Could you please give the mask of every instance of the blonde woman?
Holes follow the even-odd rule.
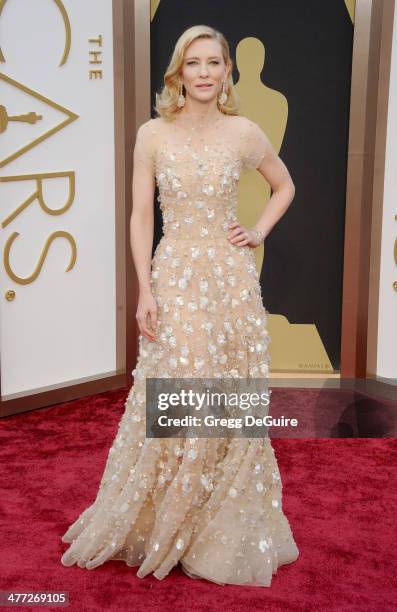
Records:
[[[139,568],[136,575],[142,578],[150,573],[162,580],[179,561],[185,574],[222,584],[269,586],[277,568],[295,560],[299,555],[288,520],[282,510],[282,484],[270,438],[145,438],[145,378],[219,378],[268,377],[268,352],[267,311],[263,305],[253,249],[263,241],[294,199],[294,186],[288,171],[257,124],[239,114],[231,73],[233,66],[225,36],[211,27],[200,25],[189,28],[178,39],[156,103],[157,117],[144,123],[138,130],[134,152],[133,209],[131,220],[131,247],[139,281],[138,325],[140,330],[138,359],[124,413],[110,451],[95,502],[83,511],[61,539],[71,545],[62,556],[62,563],[92,569],[113,558]],[[247,228],[238,222],[236,214],[237,185],[242,171],[257,169],[271,185],[273,193],[255,227]],[[163,236],[151,260],[153,240],[153,195],[157,183],[163,217]]]

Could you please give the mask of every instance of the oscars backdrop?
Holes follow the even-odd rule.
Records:
[[[196,24],[210,25],[222,31],[229,42],[234,65],[233,78],[241,103],[241,112],[260,125],[289,169],[296,186],[295,201],[267,239],[263,247],[257,249],[257,265],[260,272],[264,304],[269,312],[271,371],[329,373],[340,369],[340,356],[342,281],[347,159],[354,11],[354,0],[307,0],[300,2],[293,0],[248,0],[243,3],[236,0],[206,0],[183,2],[179,0],[151,0],[151,23],[152,109],[155,102],[154,94],[163,86],[162,78],[177,39],[186,28]],[[242,177],[239,192],[239,221],[246,225],[253,225],[270,193],[269,185],[257,171]],[[157,208],[157,243],[161,236],[160,214]]]
[[[1,254],[1,383],[2,399],[8,399],[107,374],[115,370],[116,301],[115,296],[115,196],[112,4],[107,0],[1,0],[0,5],[0,146]]]

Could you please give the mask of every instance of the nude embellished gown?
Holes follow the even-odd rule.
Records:
[[[109,452],[95,501],[82,512],[61,538],[70,545],[61,558],[62,563],[92,569],[111,559],[122,560],[130,566],[139,566],[137,574],[141,579],[150,573],[162,580],[179,561],[185,574],[218,583],[269,587],[279,566],[295,561],[299,554],[288,520],[282,510],[282,482],[270,438],[145,438],[145,377],[178,378],[267,377],[269,369],[267,312],[263,304],[253,248],[232,245],[227,238],[229,224],[237,219],[237,188],[241,173],[258,167],[270,143],[259,125],[243,116],[223,115],[218,121],[198,133],[161,117],[149,120],[139,128],[134,151],[134,172],[149,168],[156,180],[163,217],[163,234],[152,259],[151,286],[158,308],[158,320],[155,343],[140,335],[138,360],[134,372],[134,383],[125,402],[125,409]]]

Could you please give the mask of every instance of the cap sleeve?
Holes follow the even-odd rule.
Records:
[[[242,167],[245,172],[258,168],[269,147],[269,139],[257,123],[249,120],[243,139],[243,144]]]
[[[143,167],[147,168],[150,172],[154,172],[154,136],[155,132],[152,128],[152,120],[150,120],[140,126],[137,132],[134,150],[134,167],[138,168]]]

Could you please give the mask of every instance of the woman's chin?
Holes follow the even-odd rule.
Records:
[[[194,96],[193,96],[196,100],[201,101],[209,102],[213,100],[216,97],[212,91],[206,91],[204,92],[199,92],[199,94]]]

